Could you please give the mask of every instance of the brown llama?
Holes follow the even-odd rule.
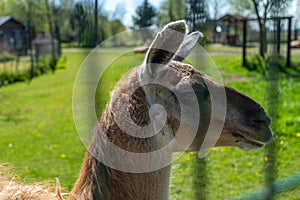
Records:
[[[205,140],[210,146],[237,146],[247,151],[263,147],[272,137],[272,132],[269,127],[270,121],[263,108],[253,100],[231,88],[219,84],[203,73],[197,70],[190,65],[180,62],[185,59],[197,42],[201,34],[197,31],[186,36],[186,25],[184,21],[177,21],[168,24],[159,32],[148,50],[143,64],[135,68],[124,78],[117,85],[111,95],[111,99],[97,124],[92,137],[89,148],[84,159],[80,175],[68,198],[72,200],[94,200],[98,199],[125,200],[136,200],[141,199],[145,200],[168,199],[171,160],[173,152],[184,151],[197,151],[201,149]],[[212,109],[213,98],[218,98],[222,91],[226,93],[225,100],[226,112],[223,120],[222,113],[222,106],[216,105],[217,109]],[[221,124],[220,134],[217,138],[209,131],[209,123]],[[131,152],[134,156],[130,157],[124,152],[119,154],[110,148],[111,143],[127,152]],[[140,161],[136,155],[146,155],[164,148],[167,150],[159,152],[156,157],[146,156]],[[133,123],[138,127],[147,127],[140,132],[129,133],[130,130],[135,131]],[[196,107],[192,105],[195,99],[198,105]],[[188,89],[192,87],[193,93]]]

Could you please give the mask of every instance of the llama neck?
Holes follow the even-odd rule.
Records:
[[[105,144],[101,143],[101,139],[104,134],[110,138],[116,145],[120,146],[123,144],[127,144],[123,149],[134,152],[146,152],[152,148],[148,146],[154,141],[145,141],[137,139],[133,140],[133,138],[124,133],[115,127],[114,123],[108,123],[110,128],[105,130],[101,129],[96,130],[90,146],[90,151],[86,154],[80,175],[74,188],[71,195],[70,200],[80,199],[85,200],[107,199],[112,200],[139,199],[154,200],[159,199],[164,200],[168,199],[170,171],[170,166],[154,171],[145,173],[132,173],[120,171],[112,168],[105,165],[92,155],[96,155],[98,151],[105,152]],[[133,162],[129,159],[124,159],[124,162]],[[168,154],[169,158],[170,160],[173,154]],[[100,154],[104,156],[108,155],[111,156],[111,154]],[[107,116],[107,113],[103,113],[103,117]],[[102,148],[93,148],[100,146]],[[104,126],[108,126],[106,122]],[[115,130],[112,132],[109,130]],[[159,162],[159,160],[153,162]]]
[[[89,200],[103,199],[116,200],[125,200],[130,199],[135,200],[140,199],[151,200],[155,200],[159,199],[164,200],[168,199],[169,184],[170,172],[170,166],[164,168],[156,171],[145,173],[128,173],[112,169],[104,165],[98,161],[88,153],[85,159],[81,173],[81,174],[76,184],[70,197],[70,200],[80,199]]]
[[[107,136],[114,144],[120,146],[129,151],[134,152],[148,152],[152,145],[148,145],[154,142],[150,140],[145,141],[145,139],[133,139],[133,137],[122,132],[114,122],[112,114],[109,112],[104,112],[97,128],[95,129],[94,136],[91,142],[89,151],[86,155],[81,171],[80,175],[70,197],[71,200],[80,199],[89,200],[102,199],[115,200],[140,199],[153,200],[160,199],[164,200],[168,198],[170,171],[170,166],[155,171],[144,173],[132,173],[120,171],[112,168],[105,165],[92,155],[100,155],[110,159],[106,156],[112,157],[110,153],[104,153],[106,145],[102,138],[103,135]]]
[[[122,97],[116,98],[112,98],[111,102],[102,115],[91,141],[90,147],[83,164],[80,175],[70,197],[71,200],[79,199],[90,200],[101,199],[118,200],[137,199],[154,200],[159,199],[164,200],[168,198],[170,171],[170,166],[165,167],[156,171],[144,173],[132,173],[120,171],[107,166],[94,157],[93,155],[101,156],[107,159],[123,159],[122,155],[119,155],[107,153],[107,139],[103,139],[104,135],[115,145],[129,152],[141,153],[145,153],[153,151],[159,147],[157,138],[136,138],[129,135],[122,131],[115,121],[114,108],[122,113],[129,111],[132,119],[138,126],[143,126],[149,123],[148,106],[145,100],[145,92],[140,88],[133,93],[135,94],[130,93],[130,89],[122,87],[134,84],[137,85],[130,88],[138,88],[139,81],[133,82],[120,84],[120,87],[114,91],[114,95],[132,95],[128,109],[122,106],[127,104]],[[127,80],[137,80],[137,72],[132,72]],[[172,154],[168,154],[161,157],[163,159],[171,159]],[[136,163],[130,159],[125,159],[125,161]],[[151,165],[152,161],[141,164]],[[161,162],[159,158],[154,162]]]

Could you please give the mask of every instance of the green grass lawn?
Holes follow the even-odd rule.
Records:
[[[50,180],[54,181],[54,177],[59,177],[62,182],[63,186],[69,189],[75,180],[80,167],[80,163],[84,154],[85,150],[76,133],[72,116],[72,88],[76,72],[86,53],[82,51],[78,53],[71,53],[67,55],[68,59],[67,68],[56,72],[33,79],[31,83],[19,83],[6,87],[0,88],[0,133],[1,137],[0,152],[0,163],[9,163],[15,168],[19,178],[24,179],[29,182],[44,180]]]
[[[54,73],[35,78],[31,83],[17,83],[0,89],[0,163],[8,163],[17,174],[16,179],[28,182],[42,181],[46,180],[54,183],[55,177],[59,178],[62,185],[66,190],[70,190],[75,181],[80,169],[80,166],[86,150],[77,135],[72,116],[72,91],[76,73],[81,63],[89,51],[72,49],[64,53],[67,59],[67,67]],[[243,193],[264,183],[264,165],[267,161],[262,150],[250,152],[244,152],[237,148],[224,147],[213,149],[207,157],[208,182],[208,199],[225,199]],[[288,78],[280,81],[280,102],[277,139],[278,151],[278,177],[281,178],[296,172],[300,170],[300,93],[300,79]],[[250,96],[267,107],[266,100],[266,93],[267,83],[265,78],[249,73],[245,69],[238,67],[240,60],[239,56],[233,55],[217,55],[211,57],[218,67],[230,74],[236,73],[247,78],[242,82],[230,82],[229,85]],[[101,98],[96,99],[96,106],[100,113],[109,98],[108,94],[121,76],[133,66],[143,61],[143,55],[129,53],[114,61],[102,78],[98,87],[98,93]],[[193,155],[186,153],[173,165],[171,184],[171,199],[193,199],[192,184],[193,171],[191,165]],[[300,193],[300,186],[276,196],[276,199],[299,199]],[[112,58],[118,55],[117,49],[108,49],[102,53]]]

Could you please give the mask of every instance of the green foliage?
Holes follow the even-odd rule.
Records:
[[[121,24],[120,20],[116,19],[117,20],[114,20],[110,22],[111,24],[111,31],[112,35],[115,35],[126,30],[126,29],[122,23]]]
[[[62,43],[61,46],[63,48],[74,48],[78,47],[78,43],[76,42],[64,42],[66,43]]]
[[[259,55],[254,55],[256,56],[252,56],[249,60],[249,58],[247,58],[246,67],[248,70],[253,71],[257,70],[257,71],[261,72],[265,72],[266,68],[266,62],[265,58]]]
[[[134,26],[137,28],[149,27],[155,23],[155,8],[150,4],[149,4],[148,0],[144,0],[142,4],[136,9],[136,16],[133,17]]]
[[[46,73],[52,70],[55,70],[55,62],[51,57],[47,56],[48,57],[43,57],[39,59],[39,61],[34,67],[34,72],[33,76],[38,76]]]
[[[254,8],[252,2],[252,0],[230,0],[231,5],[232,3],[232,8],[239,13],[245,13],[245,15],[250,14],[248,13],[252,13],[254,12]]]
[[[67,0],[69,1],[60,0],[58,4],[55,4],[53,10],[54,18],[59,27],[60,37],[61,37],[61,41],[66,42],[70,42],[74,41],[76,33],[75,34],[74,24],[71,23],[72,17],[72,13],[75,6],[74,4],[74,0]]]
[[[64,54],[63,56],[61,56],[58,60],[56,64],[56,69],[65,69],[66,67],[67,62],[67,58]]]
[[[0,16],[9,15],[13,17],[24,24],[32,33],[32,39],[34,39],[37,34],[42,31],[50,32],[50,26],[49,21],[52,21],[53,30],[56,29],[55,34],[56,39],[60,38],[64,42],[79,42],[76,46],[87,47],[93,47],[100,42],[113,35],[125,29],[124,25],[122,23],[110,20],[107,13],[102,11],[103,8],[99,7],[100,13],[98,17],[98,28],[97,33],[98,36],[95,42],[94,33],[95,26],[94,23],[94,1],[78,1],[70,0],[52,1],[48,0],[48,8],[46,5],[46,0],[0,0]],[[27,27],[31,25],[31,30]]]
[[[95,45],[94,31],[95,27],[94,16],[93,10],[90,9],[90,6],[85,4],[81,2],[75,3],[75,5],[70,17],[71,28],[75,34],[73,35],[73,39],[78,41],[78,45],[82,47],[94,47]],[[97,44],[100,42],[111,36],[119,33],[125,30],[124,25],[120,21],[116,19],[111,21],[104,15],[100,15],[98,22],[98,31],[97,29],[98,37],[96,42]]]
[[[10,15],[19,21],[21,21],[25,26],[29,20],[34,27],[34,35],[38,34],[41,31],[49,30],[49,27],[46,14],[45,12],[46,8],[45,1],[37,0],[1,0],[0,5],[0,16],[6,15]]]
[[[0,87],[5,86],[12,83],[18,82],[25,81],[29,80],[29,73],[27,72],[4,72],[0,73]]]
[[[3,62],[5,62],[15,60],[16,57],[14,55],[7,53],[3,53],[1,54],[0,55],[0,63]]]
[[[77,33],[78,44],[80,45],[84,44],[84,35],[87,28],[87,26],[92,22],[88,22],[87,12],[86,11],[82,3],[76,3],[73,12],[70,17],[70,21],[72,25],[72,29],[76,31]]]
[[[266,0],[262,1],[258,0],[231,0],[232,7],[236,9],[239,12],[244,14],[245,16],[250,15],[256,16],[256,19],[259,26],[260,38],[260,55],[263,56],[267,53],[267,29],[266,24],[268,16],[269,17],[279,17],[286,14],[285,13],[286,9],[292,0]]]
[[[232,3],[232,8],[239,13],[243,13],[245,15],[243,16],[252,15],[256,15],[255,12],[255,7],[257,7],[258,11],[258,13],[262,18],[265,12],[267,17],[269,17],[273,13],[270,11],[274,10],[279,14],[284,15],[285,11],[292,1],[290,0],[267,0],[263,1],[255,0],[230,0],[231,5]]]
[[[161,4],[160,10],[157,14],[157,25],[161,27],[172,21],[183,19],[187,18],[186,17],[186,9],[185,0],[165,0],[162,5]]]
[[[191,31],[197,31],[203,29],[205,23],[207,18],[207,10],[208,10],[206,6],[205,0],[187,0],[186,2],[187,14],[186,12],[187,19],[186,19]]]
[[[267,71],[268,71],[270,67],[272,67],[276,66],[280,72],[285,73],[286,71],[286,58],[280,55],[266,55],[263,57],[259,55],[256,55],[249,58],[249,56],[246,63],[246,68],[251,71],[256,71],[265,76],[267,76]]]
[[[45,74],[51,71],[55,71],[57,67],[60,68],[64,68],[66,62],[65,57],[63,58],[59,58],[58,60],[54,60],[50,57],[49,56],[47,57],[41,57],[39,61],[34,67],[24,71],[19,71],[15,72],[5,71],[0,73],[0,87],[5,86],[12,83],[18,82],[27,81],[33,78],[34,77],[39,76],[43,74]]]

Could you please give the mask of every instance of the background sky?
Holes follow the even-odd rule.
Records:
[[[120,18],[124,25],[128,27],[132,26],[133,22],[132,21],[132,16],[134,15],[136,8],[144,1],[138,0],[109,0],[107,1],[103,1],[103,6],[105,11],[109,13],[109,17],[113,13],[118,13],[118,10],[116,10],[117,6],[122,7],[124,13],[120,12],[119,14],[123,16]],[[297,14],[299,18],[300,13],[295,13],[296,7],[296,2],[300,0],[292,0],[292,4],[287,12],[288,15],[291,15],[296,17]],[[165,0],[149,0],[149,3],[158,9],[160,6]],[[221,13],[224,14],[229,10],[225,8],[225,9],[221,11],[225,13]]]
[[[125,6],[121,9],[124,9],[125,13],[123,18],[121,20],[126,26],[130,26],[133,24],[132,20],[132,16],[134,15],[136,8],[144,1],[138,0],[108,0],[110,1],[105,1],[103,5],[105,10],[109,12],[110,13],[112,13],[116,11],[115,8],[118,6],[122,5]],[[155,7],[157,10],[164,0],[149,0],[149,3]]]

